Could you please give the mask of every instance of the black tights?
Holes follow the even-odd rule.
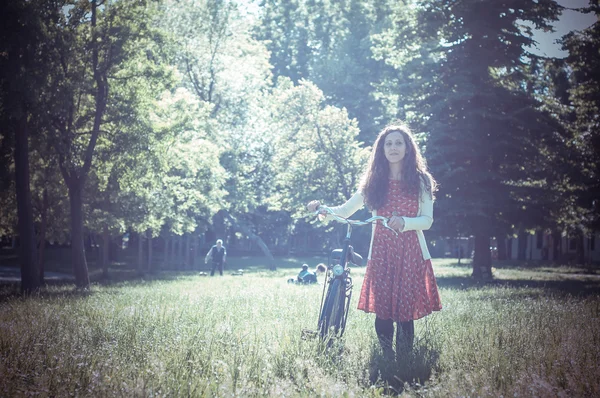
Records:
[[[384,352],[392,352],[392,344],[394,333],[394,321],[391,319],[382,319],[376,316],[375,325],[376,332]],[[396,351],[398,352],[402,350],[409,351],[412,349],[414,341],[414,320],[403,322],[397,322],[398,326],[396,336]]]

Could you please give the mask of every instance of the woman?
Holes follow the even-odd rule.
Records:
[[[399,234],[374,223],[366,271],[358,305],[359,310],[376,314],[375,329],[384,352],[391,353],[394,333],[394,322],[398,324],[396,336],[396,350],[411,350],[414,342],[414,320],[424,317],[432,312],[441,310],[441,303],[426,242],[422,231],[429,229],[433,221],[433,201],[437,183],[429,173],[411,132],[405,125],[390,125],[382,130],[376,139],[367,169],[358,192],[343,205],[331,209],[343,217],[349,217],[365,205],[375,214],[389,218],[388,225]],[[307,206],[310,211],[314,211],[322,204],[318,201],[311,201]]]

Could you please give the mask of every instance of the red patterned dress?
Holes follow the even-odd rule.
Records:
[[[397,322],[402,322],[419,319],[435,311],[439,311],[442,307],[432,267],[431,260],[424,260],[416,231],[406,231],[397,235],[380,225],[377,225],[373,239],[371,257],[368,262],[364,280],[357,308],[369,313],[375,313],[380,319],[391,319]],[[391,180],[384,206],[378,210],[377,214],[388,218],[393,215],[409,217],[416,217],[418,213],[418,194],[408,194],[402,190],[399,181]]]

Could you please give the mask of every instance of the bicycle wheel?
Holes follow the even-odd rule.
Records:
[[[335,279],[331,284],[331,286],[327,294],[319,323],[319,332],[322,337],[326,337],[331,331],[332,326],[333,328],[333,333],[337,334],[340,328],[345,308],[345,303],[346,293],[341,280]]]
[[[339,336],[341,337],[344,333],[348,316],[349,308],[351,300],[353,286],[352,285],[352,280],[349,276],[346,280],[345,304],[343,307],[343,315],[341,320]]]

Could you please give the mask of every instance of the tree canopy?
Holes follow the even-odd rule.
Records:
[[[0,101],[0,236],[20,235],[22,243],[42,254],[23,259],[24,281],[39,277],[46,240],[70,243],[77,286],[89,286],[83,235],[103,234],[106,247],[110,238],[130,230],[145,239],[162,238],[169,251],[191,252],[205,234],[251,240],[272,260],[272,250],[290,250],[295,232],[307,233],[304,206],[312,198],[336,205],[350,197],[357,188],[374,138],[383,126],[399,118],[411,123],[440,188],[436,202],[436,222],[430,236],[474,235],[476,242],[474,276],[490,273],[489,238],[505,239],[520,231],[541,229],[595,232],[599,223],[598,116],[598,25],[566,35],[561,42],[570,55],[565,59],[542,58],[526,51],[533,41],[530,28],[550,29],[563,10],[554,0],[526,1],[368,0],[220,1],[20,1],[1,6],[10,19],[1,31],[0,65],[2,90]],[[597,4],[580,11],[599,14]],[[322,236],[323,229],[313,227],[311,234]]]

